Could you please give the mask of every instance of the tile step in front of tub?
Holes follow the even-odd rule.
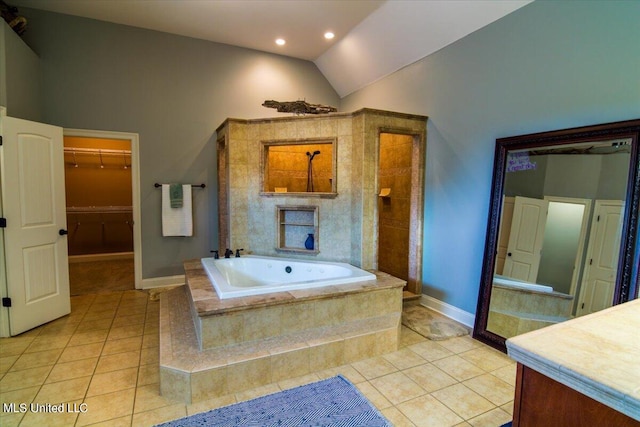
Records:
[[[539,321],[543,322],[552,323],[558,323],[563,322],[570,319],[570,317],[562,316],[558,316],[548,315],[536,313],[523,312],[519,312],[507,310],[492,310],[493,312],[500,313],[504,315],[515,317],[525,320]]]
[[[200,351],[191,315],[187,288],[183,286],[161,294],[160,301],[160,392],[165,397],[190,403],[250,389],[317,371],[334,367],[397,350],[401,315],[392,314],[351,322],[329,327],[316,328],[277,337]]]
[[[531,313],[517,312],[502,310],[490,310],[488,318],[487,329],[501,336],[508,338],[558,323],[571,319],[569,317],[544,315],[537,313]]]

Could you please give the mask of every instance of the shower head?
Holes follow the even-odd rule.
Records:
[[[319,152],[321,151],[317,150],[316,151],[315,150],[313,154],[316,155],[321,153]]]

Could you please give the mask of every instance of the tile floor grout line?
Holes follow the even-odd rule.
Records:
[[[97,370],[100,363],[104,349],[107,343],[109,334],[113,326],[117,311],[117,308],[116,308],[109,324],[108,331],[102,343],[96,362],[91,374],[91,378],[88,385],[86,390],[82,399],[82,403],[85,403],[88,398],[89,398],[88,394],[94,379],[97,373]],[[97,296],[91,302],[85,313],[80,323],[79,321],[78,327],[86,317],[89,312],[96,302]],[[74,426],[78,425],[80,421],[80,413],[75,417]],[[118,308],[121,302],[123,293],[118,300]],[[95,331],[93,330],[89,330],[88,332]]]
[[[133,400],[131,415],[131,421],[132,425],[136,412],[136,403],[138,395],[138,391],[140,378],[140,369],[142,365],[143,350],[144,342],[144,326],[146,323],[149,305],[149,296],[147,293],[147,296],[144,313],[144,320],[142,331],[142,338],[140,344],[140,353],[138,357],[138,364],[136,372],[136,379]]]

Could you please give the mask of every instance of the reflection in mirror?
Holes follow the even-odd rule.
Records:
[[[634,251],[638,249],[633,234],[637,231],[638,191],[638,131],[640,127],[636,120],[635,131],[620,135],[608,135],[600,131],[595,138],[584,134],[573,138],[566,132],[550,143],[539,134],[498,140],[492,206],[476,325],[474,336],[501,349],[507,338],[603,309],[629,299],[629,291],[637,293],[631,275],[620,273],[630,270]],[[491,233],[493,223],[497,230]]]
[[[603,231],[610,234],[602,237],[598,230],[600,214],[592,218],[590,209],[592,202],[616,202],[621,209],[626,192],[630,155],[629,139],[572,145],[568,147],[508,152],[503,194],[504,199],[498,238],[503,244],[498,250],[487,329],[506,338],[566,320],[576,315],[583,315],[612,305],[621,228],[620,210]],[[581,268],[587,255],[584,243],[588,236],[591,258],[597,254],[600,258],[598,265],[607,264],[605,272],[596,271],[592,264]],[[591,227],[594,233],[587,233]]]
[[[335,193],[335,170],[334,141],[325,139],[320,140],[308,139],[309,140],[263,141],[263,183],[262,187],[264,193],[285,193],[289,195],[297,193]]]

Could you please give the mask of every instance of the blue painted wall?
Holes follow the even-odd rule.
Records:
[[[487,222],[495,140],[501,137],[630,119],[640,117],[640,1],[537,1],[453,44],[341,100],[341,110],[348,111],[363,107],[379,108],[428,115],[424,234],[423,293],[471,313],[475,313],[479,286]]]

